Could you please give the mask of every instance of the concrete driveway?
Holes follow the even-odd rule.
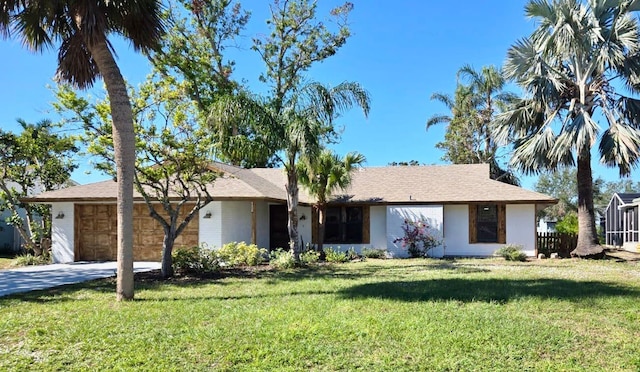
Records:
[[[101,278],[114,277],[116,274],[116,262],[76,262],[68,264],[56,264],[24,267],[14,269],[0,270],[0,297],[14,293],[25,292],[55,287],[63,285],[83,282]],[[160,269],[160,263],[156,262],[134,262],[134,272],[140,272]]]

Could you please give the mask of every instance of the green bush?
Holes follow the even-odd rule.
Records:
[[[562,219],[557,222],[556,227],[556,232],[560,233],[573,234],[578,234],[578,220],[577,213],[572,211],[566,214]]]
[[[30,254],[26,254],[17,256],[12,263],[13,266],[32,266],[49,264],[50,262],[48,258],[41,255],[37,256]]]
[[[192,247],[182,247],[174,250],[172,254],[173,268],[176,273],[183,274],[199,274],[216,272],[220,270],[220,266],[218,257],[215,251],[202,246],[196,246]]]
[[[293,255],[290,251],[286,251],[282,248],[278,248],[278,249],[271,252],[270,257],[270,263],[274,268],[279,269],[287,269],[295,267],[296,265]]]
[[[218,255],[221,261],[222,261],[229,266],[256,266],[264,262],[267,250],[263,248],[258,248],[258,246],[254,244],[249,245],[244,242],[232,242],[226,244],[218,251]]]
[[[320,258],[320,253],[314,250],[309,250],[302,252],[300,255],[300,260],[302,265],[307,266],[312,265],[318,262]]]
[[[363,248],[362,251],[362,256],[366,258],[383,259],[387,258],[386,254],[386,250],[382,249],[368,248]]]
[[[328,262],[337,263],[343,263],[349,261],[350,259],[347,253],[338,250],[334,250],[334,249],[330,247],[324,249],[325,256],[325,260]]]
[[[523,247],[520,245],[509,244],[502,247],[495,252],[495,254],[504,258],[509,261],[526,261],[527,257],[526,254],[522,250]]]

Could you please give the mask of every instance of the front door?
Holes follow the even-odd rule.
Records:
[[[274,250],[278,248],[282,248],[288,250],[289,235],[287,226],[288,218],[286,205],[269,205],[270,247],[269,245],[270,250]]]

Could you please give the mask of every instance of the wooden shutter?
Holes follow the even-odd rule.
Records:
[[[473,244],[477,243],[477,205],[470,205],[468,206],[469,214],[469,244]]]
[[[363,230],[362,235],[362,243],[365,244],[370,244],[370,206],[363,206],[362,209],[363,216],[362,219],[362,225]]]
[[[310,209],[312,209],[311,217],[312,233],[312,244],[318,244],[318,238],[319,220],[319,216],[317,208],[314,206]]]
[[[506,206],[505,204],[501,204],[497,206],[498,228],[498,239],[497,243],[504,244],[506,244]]]

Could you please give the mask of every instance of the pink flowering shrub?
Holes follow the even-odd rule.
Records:
[[[424,221],[412,221],[405,218],[402,228],[405,236],[394,239],[394,243],[402,242],[402,247],[407,249],[410,256],[413,257],[423,257],[427,256],[429,251],[433,248],[440,245],[440,240],[433,234],[429,225]]]

